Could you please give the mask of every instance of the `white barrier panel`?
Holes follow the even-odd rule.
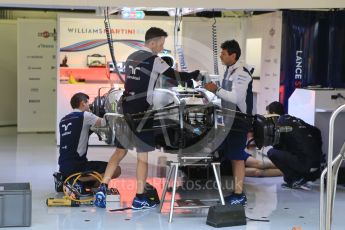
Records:
[[[17,106],[18,116],[18,132],[51,132],[55,131],[56,108],[55,104],[56,98],[56,20],[30,19],[18,19],[18,49],[17,61],[18,77],[18,102]]]

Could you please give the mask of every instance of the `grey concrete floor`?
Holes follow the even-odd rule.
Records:
[[[91,206],[83,206],[75,208],[65,207],[47,207],[45,202],[48,197],[57,197],[61,194],[54,193],[54,184],[52,174],[57,168],[58,149],[55,143],[55,134],[48,133],[38,134],[17,134],[16,127],[1,127],[0,132],[0,183],[30,182],[32,191],[32,225],[28,229],[180,229],[214,229],[205,224],[207,215],[208,209],[186,210],[178,210],[174,214],[172,223],[168,223],[169,213],[169,202],[164,204],[162,214],[157,209],[140,211],[129,210],[121,212],[111,212]],[[245,178],[245,189],[248,199],[246,210],[246,216],[255,219],[266,219],[270,222],[261,222],[248,220],[246,226],[230,227],[224,229],[269,230],[288,230],[296,226],[302,227],[303,230],[315,230],[319,228],[319,186],[313,183],[311,191],[281,189],[282,177],[274,178]],[[134,193],[136,153],[130,152],[121,164],[123,175],[111,183],[117,186],[121,194],[121,206],[124,207],[131,204]],[[176,156],[156,151],[150,154],[150,160],[149,181],[153,182],[160,193],[163,187],[165,167],[161,165],[162,159],[174,160]],[[177,198],[192,199],[216,199],[218,195],[216,189],[188,188],[180,177],[179,184],[184,186],[178,189]],[[345,220],[343,216],[343,211],[345,207],[345,187],[339,186],[336,197],[333,220],[333,229],[345,229]],[[108,146],[89,147],[89,159],[107,161],[111,155],[114,149]],[[223,178],[224,185],[229,178]],[[225,194],[229,194],[230,190],[224,190]],[[170,200],[169,193],[166,199]],[[8,229],[18,229],[12,227]]]

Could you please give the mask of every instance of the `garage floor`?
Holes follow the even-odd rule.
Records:
[[[168,223],[169,203],[165,203],[162,215],[156,210],[111,212],[93,207],[85,206],[75,208],[61,207],[47,207],[45,203],[47,198],[60,196],[54,192],[53,172],[57,169],[58,148],[55,143],[55,134],[48,133],[36,134],[16,134],[16,127],[2,127],[0,131],[0,183],[11,182],[30,182],[32,190],[32,226],[26,229],[148,229],[214,229],[205,224],[208,210],[204,209],[175,211],[172,223]],[[245,185],[248,202],[246,209],[246,216],[253,219],[268,220],[269,222],[256,221],[248,220],[246,226],[224,228],[224,229],[269,230],[289,230],[296,226],[304,230],[315,230],[319,228],[319,189],[317,183],[313,184],[311,191],[281,189],[282,177],[275,178],[246,178]],[[117,186],[121,194],[121,206],[125,207],[131,204],[135,187],[135,153],[131,151],[121,164],[123,175],[117,180],[111,183]],[[216,204],[217,191],[210,186],[206,188],[192,183],[184,182],[180,178],[177,199],[207,199],[210,204]],[[160,193],[163,187],[165,172],[164,161],[173,160],[175,156],[157,151],[150,154],[150,160],[149,181],[155,185]],[[339,185],[334,210],[333,229],[344,229],[345,221],[343,213],[345,206],[345,188]],[[107,160],[113,151],[112,147],[105,146],[89,147],[89,160]],[[227,183],[231,188],[230,178],[223,178],[223,186]],[[224,190],[226,196],[230,191]]]

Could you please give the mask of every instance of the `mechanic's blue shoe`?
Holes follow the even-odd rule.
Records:
[[[102,208],[106,208],[106,191],[107,189],[105,184],[101,184],[101,185],[98,190],[98,191],[95,196],[95,201],[94,203],[96,207]]]
[[[156,207],[157,204],[156,203],[151,201],[149,198],[145,197],[139,198],[140,197],[135,197],[132,204],[132,208],[136,210],[145,209],[153,208]]]
[[[234,205],[238,204],[245,205],[247,204],[247,199],[246,195],[242,192],[241,194],[236,194],[234,193],[226,197],[224,197],[225,202],[230,205]]]
[[[95,197],[95,201],[94,203],[96,207],[102,208],[106,208],[106,198],[105,194],[101,191],[100,191],[96,193]]]

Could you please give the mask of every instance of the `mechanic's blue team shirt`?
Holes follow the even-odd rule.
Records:
[[[83,112],[78,109],[74,109],[71,113],[62,118],[59,124],[60,140],[60,154],[59,158],[60,172],[68,170],[75,165],[79,165],[87,162],[87,158],[86,156],[88,147],[88,143],[90,132],[90,127],[94,125],[99,117],[87,111]]]
[[[159,75],[163,73],[171,67],[168,64],[158,56],[152,53],[151,49],[144,47],[140,50],[135,52],[129,56],[126,62],[126,72],[125,93],[127,96],[126,102],[131,102],[132,100],[131,106],[133,109],[132,113],[146,111],[153,102],[153,92],[157,80]]]

